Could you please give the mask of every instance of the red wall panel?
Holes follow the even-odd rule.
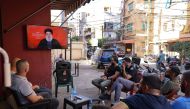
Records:
[[[10,59],[10,60],[15,57],[23,58],[28,60],[30,64],[30,70],[28,74],[28,78],[33,84],[37,84],[51,88],[51,51],[49,50],[44,51],[36,50],[30,50],[26,48],[26,25],[44,25],[49,26],[50,24],[50,6],[49,6],[44,9],[31,17],[11,30],[10,32],[4,33],[3,41],[3,45],[4,49],[8,52]],[[24,18],[30,15],[36,11],[50,2],[49,0],[3,0],[2,13],[3,26],[3,30],[6,30]],[[2,76],[0,79],[2,81]],[[0,81],[0,84],[2,84],[1,81]]]

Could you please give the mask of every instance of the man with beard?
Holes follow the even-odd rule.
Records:
[[[58,41],[57,40],[53,38],[53,30],[49,28],[48,28],[44,30],[45,36],[45,38],[41,40],[38,46],[39,49],[61,49],[62,48]]]
[[[183,73],[183,75],[181,85],[181,90],[184,94],[185,92],[185,96],[182,96],[176,99],[172,104],[172,108],[175,109],[190,109],[190,72],[185,72],[187,73]]]
[[[148,74],[150,75],[144,75],[142,81],[140,83],[140,92],[143,94],[137,94],[129,97],[124,100],[123,101],[116,104],[111,108],[113,109],[146,109],[172,109],[170,104],[165,97],[161,95],[160,91],[161,85],[161,81],[157,75],[153,74]]]

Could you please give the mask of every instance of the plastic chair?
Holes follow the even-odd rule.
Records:
[[[3,88],[3,90],[4,98],[7,103],[11,109],[40,109],[38,108],[43,109],[41,108],[46,109],[50,109],[50,101],[48,100],[43,100],[36,103],[33,103],[29,102],[25,104],[23,104],[20,100],[19,96],[22,96],[22,94],[8,87],[7,87]]]
[[[58,86],[59,87],[63,87],[67,86],[67,92],[69,92],[69,88],[70,84],[73,89],[73,78],[71,74],[71,66],[69,62],[59,61],[61,62],[57,62],[56,64],[56,68],[54,72],[53,71],[53,75],[55,80],[55,97],[57,97]]]

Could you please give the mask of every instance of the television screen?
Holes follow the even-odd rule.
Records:
[[[31,25],[27,25],[27,47],[30,49],[66,49],[68,44],[68,29],[63,27],[49,26],[43,26]]]

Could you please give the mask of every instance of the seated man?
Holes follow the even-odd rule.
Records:
[[[32,85],[32,89],[37,93],[43,95],[47,97],[51,97],[52,95],[52,93],[50,89],[43,87],[41,87],[37,85]],[[11,62],[11,71],[12,77],[16,72],[16,62],[22,59],[15,57],[17,58],[14,58]]]
[[[137,71],[133,66],[131,62],[130,58],[126,58],[128,57],[124,58],[122,66],[122,73],[123,77],[121,77],[117,78],[115,82],[113,84],[110,91],[104,96],[111,96],[111,94],[115,89],[115,102],[119,102],[121,93],[121,90],[124,88],[128,90],[128,91],[130,90],[132,90],[137,87],[134,87],[135,83],[138,82],[137,75]]]
[[[183,73],[183,75],[181,85],[181,90],[184,94],[185,92],[185,96],[182,96],[176,99],[172,104],[172,109],[189,109],[190,107],[190,72],[185,72],[187,73]]]
[[[111,61],[111,65],[109,67],[107,71],[105,71],[105,75],[101,76],[101,78],[96,79],[92,80],[92,84],[101,89],[101,92],[104,93],[106,89],[106,87],[107,87],[111,84],[112,80],[115,80],[120,74],[120,70],[121,72],[120,68],[117,63],[118,63],[118,59],[116,57],[112,57]]]
[[[29,102],[34,103],[35,103],[41,100],[45,100],[49,99],[50,101],[50,105],[51,105],[50,109],[57,109],[59,103],[57,99],[51,98],[45,98],[41,96],[36,94],[34,90],[32,88],[32,84],[27,80],[26,76],[29,71],[29,64],[27,60],[26,60],[20,59],[22,60],[17,61],[16,66],[16,70],[17,70],[15,75],[12,75],[12,84],[11,88],[16,91],[20,93],[21,93],[22,96],[20,98],[20,102],[22,102],[22,104],[31,103]]]
[[[172,67],[170,67],[169,70],[166,71],[166,74],[164,80],[163,80],[164,82],[161,88],[161,93],[166,96],[169,100],[172,100],[178,97],[178,96],[177,94],[180,89],[180,79],[178,75],[180,74],[180,71],[178,67],[174,66]]]
[[[170,104],[165,97],[161,95],[160,91],[161,85],[161,81],[157,75],[153,75],[149,74],[150,75],[144,75],[142,80],[140,84],[141,86],[141,91],[139,91],[143,94],[137,94],[129,97],[122,101],[127,105],[123,106],[125,105],[121,102],[118,103],[111,108],[114,109],[127,109],[125,108],[132,109],[172,109]],[[181,108],[179,109],[183,109],[185,108]]]

